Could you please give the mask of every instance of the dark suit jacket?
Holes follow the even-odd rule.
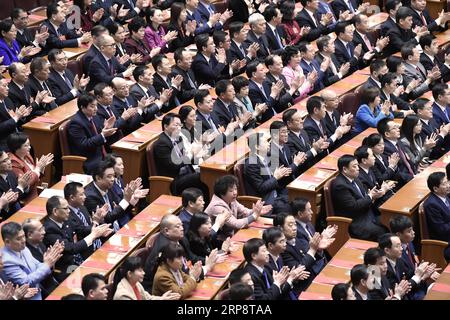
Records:
[[[267,110],[262,114],[261,122],[265,122],[271,118],[275,115],[274,110],[277,112],[282,112],[281,107],[278,99],[274,99],[270,96],[271,90],[267,81],[263,82],[262,86],[264,87],[265,97],[257,85],[253,80],[249,80],[249,98],[254,106],[257,104],[264,103],[268,106]]]
[[[284,50],[284,49],[279,43],[274,33],[267,23],[266,26],[266,30],[265,34],[266,38],[268,41],[268,47],[270,50],[272,54],[281,54]],[[279,35],[281,43],[283,44],[283,40],[287,37],[285,35],[284,28],[280,25],[279,24],[276,28],[277,32]]]
[[[219,124],[225,128],[226,128],[229,123],[233,121],[238,117],[238,113],[236,107],[234,103],[229,104],[227,108],[223,102],[218,98],[214,101],[213,111],[219,120]]]
[[[443,70],[445,74],[444,64],[440,61],[438,56],[435,56],[433,62],[429,57],[429,56],[424,53],[421,53],[420,58],[420,62],[424,67],[427,70],[432,70],[436,65],[441,71],[441,76],[443,72],[442,72]]]
[[[23,34],[21,34],[18,30],[17,33],[16,38],[15,40],[20,44],[21,48],[33,45],[33,41],[35,40],[35,35],[29,28],[25,28],[23,31]]]
[[[201,53],[197,53],[193,61],[192,65],[192,69],[199,84],[208,84],[213,87],[217,81],[221,79],[222,73],[227,66],[226,64],[220,63],[218,61],[214,55],[211,55],[209,63],[207,62],[205,57]]]
[[[299,174],[305,171],[315,163],[319,159],[320,155],[315,156],[311,151],[312,146],[311,145],[310,140],[306,131],[301,130],[301,134],[303,141],[294,133],[290,131],[288,135],[288,141],[286,145],[289,147],[291,154],[296,154],[299,152],[305,152],[307,157],[305,162],[299,166]]]
[[[389,43],[384,50],[386,55],[390,55],[397,52],[401,51],[401,48],[405,46],[410,45],[416,46],[418,44],[415,38],[415,33],[411,30],[406,30],[400,27],[396,24],[395,26],[386,33],[389,38]]]
[[[430,238],[445,241],[450,241],[450,208],[446,207],[445,203],[437,196],[432,192],[427,199],[424,204],[424,208],[428,226],[428,230],[430,234]],[[450,201],[449,197],[447,195],[447,201]]]
[[[143,116],[147,115],[143,112],[143,115],[136,114],[135,116],[125,121],[121,118],[122,122],[123,123],[116,121],[117,128],[121,127],[120,128],[124,136],[134,131],[139,128],[144,120]],[[113,98],[112,108],[115,114],[121,115],[128,108],[127,103],[120,99],[115,96]],[[138,104],[131,93],[126,99],[131,108]]]
[[[324,87],[324,82],[325,72],[323,72],[320,68],[320,64],[314,59],[310,64],[306,62],[303,58],[300,62],[300,66],[301,66],[305,77],[307,77],[311,72],[316,71],[318,75],[318,77],[315,83],[314,84],[313,92],[316,92],[322,90],[325,86]]]
[[[386,36],[389,30],[390,30],[396,27],[396,22],[389,17],[381,24],[380,31],[380,35],[382,36]]]
[[[16,132],[21,125],[23,121],[16,122],[9,114],[6,109],[11,110],[15,109],[12,101],[7,96],[4,100],[4,103],[0,103],[0,148],[3,150],[8,150],[6,143],[7,138],[10,133]]]
[[[437,22],[431,17],[429,12],[427,8],[425,8],[422,12],[426,22],[427,22],[426,26],[429,31],[432,32],[442,30],[446,30],[435,23]],[[413,28],[416,26],[424,26],[423,22],[419,14],[411,7],[411,10],[413,14]]]
[[[288,145],[284,145],[283,149],[284,153],[272,142],[270,145],[270,160],[278,160],[278,166],[283,165],[283,166],[291,168],[292,172],[291,176],[282,178],[283,179],[278,180],[278,185],[283,188],[284,188],[291,182],[299,175],[299,167],[293,163],[293,157],[296,155],[291,153]]]
[[[372,200],[368,195],[365,188],[358,178],[354,180],[358,186],[361,193],[355,188],[345,176],[340,173],[333,182],[331,186],[331,193],[334,210],[337,216],[345,216],[350,218],[353,220],[349,228],[349,232],[353,237],[375,241],[378,237],[386,232],[385,228],[378,224],[375,219],[375,216],[372,210]]]
[[[119,63],[116,57],[111,57],[112,65],[109,69],[108,64],[102,54],[100,54],[94,57],[90,63],[89,69],[89,73],[90,81],[86,89],[87,91],[91,91],[95,85],[101,82],[110,83],[114,77],[123,77],[122,73],[127,69]]]
[[[271,52],[270,51],[269,42],[265,34],[262,35],[258,38],[255,33],[251,30],[250,30],[247,35],[247,40],[246,38],[245,42],[247,45],[247,47],[251,45],[253,43],[258,43],[260,46],[258,51],[257,52],[257,58],[263,61]]]
[[[165,81],[163,79],[158,73],[154,73],[153,78],[153,86],[158,93],[161,94],[164,89],[172,89],[173,91],[170,99],[167,103],[162,106],[161,111],[162,113],[166,113],[170,111],[178,105],[179,105],[179,101],[176,101],[179,94],[178,90],[175,87],[171,86],[169,87],[168,83]],[[166,78],[170,81],[170,77]]]
[[[439,106],[434,102],[433,105],[433,118],[438,126],[439,127],[443,125],[443,124],[447,124],[450,123],[449,119],[447,118],[445,114]],[[446,106],[446,109],[447,115],[450,115],[450,106]],[[450,119],[450,116],[448,116],[449,117]]]
[[[121,18],[125,21],[126,21],[135,17],[138,16],[137,12],[132,8],[129,2],[129,0],[113,0],[113,5],[116,4],[118,4],[118,8],[129,9],[128,13],[127,14],[124,18]],[[144,17],[145,15],[145,10],[141,10],[139,14],[139,16]],[[135,5],[136,1],[134,0],[132,0]]]
[[[362,57],[362,52],[359,59],[354,56],[354,54],[355,45],[352,41],[347,44],[350,48],[351,56],[349,53],[347,49],[344,45],[342,41],[340,39],[336,38],[335,43],[335,55],[337,59],[341,65],[347,62],[351,63],[350,64],[350,68],[349,73],[350,74],[357,70],[361,63]]]
[[[445,139],[438,135],[437,140],[436,146],[432,149],[429,157],[432,159],[437,159],[444,155],[448,151],[450,150],[450,141],[448,136],[445,137]],[[426,123],[421,119],[422,126],[422,130],[420,136],[423,142],[428,137],[434,132],[439,132],[439,128],[435,120],[432,118]]]
[[[65,103],[74,99],[75,98],[70,91],[71,89],[57,71],[52,68],[49,77],[48,83],[53,94],[55,95],[56,99],[55,101],[57,105],[61,105]],[[73,87],[74,80],[74,76],[72,72],[68,69],[66,69],[65,72],[66,75]]]
[[[290,290],[290,286],[286,283],[280,288],[273,284],[273,277],[269,269],[265,269],[267,276],[268,282],[270,286],[269,288],[267,287],[266,280],[262,273],[253,265],[248,262],[244,269],[249,273],[251,277],[254,284],[254,296],[253,294],[255,300],[276,300],[281,299],[283,295],[287,295]]]
[[[284,85],[283,89],[281,90],[280,94],[277,99],[278,101],[279,107],[277,112],[281,112],[288,108],[289,104],[294,104],[294,99],[292,95],[290,94],[288,90],[290,89],[288,84],[284,75],[279,75],[279,79],[283,81]],[[265,83],[267,83],[269,88],[271,89],[272,85],[278,81],[275,78],[269,71],[266,75],[266,78]]]
[[[46,41],[46,45],[43,53],[47,54],[51,49],[56,48],[61,49],[69,47],[78,47],[78,43],[77,39],[79,36],[75,31],[68,28],[66,22],[62,23],[57,30],[53,26],[48,19],[43,22],[41,26],[44,25],[48,28],[49,37]],[[65,39],[59,38],[64,35]]]
[[[335,132],[328,131],[328,130],[323,119],[319,122],[321,122],[324,133],[324,135],[323,135],[315,121],[308,115],[305,119],[304,124],[304,129],[307,133],[309,137],[310,141],[316,141],[320,139],[321,137],[323,138],[325,134],[327,138],[327,140],[330,144],[328,151],[329,150],[334,147],[334,143],[331,139],[330,136]],[[322,152],[320,154],[328,152],[326,150]],[[336,142],[338,141],[337,139]]]
[[[79,240],[82,239],[90,234],[93,226],[93,223],[90,215],[86,207],[84,206],[79,208],[81,213],[84,217],[88,224],[86,227],[82,221],[72,209],[70,209],[69,218],[67,222],[70,226],[76,235]],[[85,259],[91,255],[94,251],[94,245],[90,245],[82,254],[83,258]]]
[[[116,120],[114,126],[114,127],[118,129],[115,134],[106,138],[107,143],[106,141],[105,147],[107,151],[107,152],[111,152],[111,150],[110,146],[119,140],[124,136],[122,129],[126,127],[127,123],[121,116],[115,108],[114,106],[109,106],[109,108],[113,115],[115,116]],[[96,117],[99,118],[101,123],[104,123],[104,121],[110,118],[110,115],[103,105],[97,104],[97,110]]]
[[[314,258],[305,252],[301,248],[301,241],[295,241],[295,247],[289,243],[287,243],[285,252],[280,254],[283,260],[283,264],[291,268],[300,265],[304,265],[306,269],[312,273],[308,279],[310,284],[312,282],[317,273],[316,274],[313,267],[315,263]]]
[[[168,76],[171,78],[175,77],[177,75],[182,75],[183,79],[183,81],[181,84],[181,89],[178,93],[177,91],[177,96],[180,102],[181,103],[185,103],[187,101],[191,100],[194,96],[196,92],[198,87],[194,73],[190,68],[188,71],[185,71],[176,65],[174,68],[173,66],[172,73]],[[195,86],[195,87],[191,86],[190,82],[189,81],[187,73],[189,73],[189,77],[190,77]]]
[[[28,80],[26,84],[26,86],[28,86],[30,93],[32,97],[36,97],[37,93],[40,91],[46,90],[40,83],[33,75],[30,75]],[[36,104],[36,109],[33,108],[32,115],[34,116],[38,116],[43,114],[58,107],[57,103],[54,100],[52,103],[46,104],[42,103],[39,105]],[[50,92],[53,97],[57,97],[53,91],[50,85],[49,80],[45,81],[46,85],[50,91]]]
[[[410,110],[411,108],[410,104],[401,98],[394,95],[395,94],[390,94],[389,100],[383,90],[380,91],[381,104],[385,102],[383,101],[390,100],[392,104],[396,104],[398,108],[398,109],[405,110]],[[395,118],[403,118],[403,114],[401,112],[395,111],[396,112],[393,112]]]
[[[27,194],[22,192],[18,187],[18,181],[17,176],[11,171],[7,173],[7,182],[0,176],[0,194],[4,193],[11,189],[13,191],[19,193],[19,197],[16,203],[10,203],[7,207],[1,208],[0,212],[0,216],[2,217],[4,221],[16,212],[21,208],[19,200],[25,198]]]
[[[333,73],[331,67],[328,67],[325,72],[323,78],[323,82],[324,86],[328,86],[340,80],[339,76],[338,75]],[[334,54],[331,54],[331,59],[337,70],[338,73],[341,66],[341,65]],[[316,61],[319,66],[323,61],[324,57],[319,53],[315,57],[314,61]]]
[[[68,125],[68,140],[71,152],[74,155],[82,156],[87,158],[85,165],[86,171],[91,172],[103,158],[102,150],[102,146],[106,144],[101,134],[100,134],[103,127],[103,124],[100,119],[96,116],[93,117],[93,121],[96,128],[97,133],[93,130],[87,117],[79,110],[72,118]]]
[[[14,81],[10,81],[8,85],[9,90],[8,95],[9,98],[12,102],[15,109],[23,105],[28,106],[32,106],[33,110],[39,110],[42,108],[35,102],[31,103],[32,96],[29,88],[27,82],[21,90]],[[31,115],[20,121],[22,122],[28,122],[32,117]],[[45,106],[41,107],[45,109]]]
[[[399,179],[401,179],[400,184],[404,184],[412,179],[413,177],[408,171],[407,165],[400,159],[398,163],[397,168],[399,175]],[[384,155],[388,157],[394,153],[398,153],[398,149],[388,140],[384,139],[385,144]],[[404,147],[400,141],[397,141],[397,143],[404,152]],[[409,162],[411,168],[414,168],[414,164],[411,162]]]
[[[332,8],[336,17],[339,17],[340,12],[349,11],[350,11],[350,13],[354,12],[349,7],[343,0],[335,0],[331,2],[331,4]],[[361,3],[361,1],[354,0],[350,0],[351,3],[354,10],[356,11]]]
[[[384,181],[389,180],[396,180],[396,182],[399,177],[398,174],[398,169],[394,170],[390,169],[388,165],[388,156],[381,154],[382,162],[376,157],[375,158],[375,164],[373,168],[372,169],[378,183],[380,184]]]
[[[43,242],[40,242],[37,247],[36,247],[32,245],[27,242],[26,245],[27,247],[30,251],[34,258],[40,262],[43,262],[43,254],[47,251],[47,247],[45,246]]]
[[[137,101],[139,101],[147,94],[148,98],[153,96],[157,99],[159,98],[159,94],[158,94],[153,86],[149,87],[146,93],[143,90],[137,83],[136,83],[131,86],[130,91],[130,96],[131,94],[136,102],[132,105],[137,105]],[[147,123],[151,121],[155,118],[155,115],[161,114],[159,107],[154,103],[145,109],[142,115],[143,121]],[[122,103],[118,103],[117,108],[120,111],[124,106],[123,101]],[[115,99],[116,101],[119,99]],[[114,99],[113,102],[114,105]]]
[[[89,75],[90,68],[90,64],[95,57],[97,56],[101,56],[99,49],[98,49],[92,44],[86,53],[82,56],[81,60],[83,69],[83,73],[86,75]]]
[[[295,18],[300,27],[311,27],[310,32],[303,37],[304,40],[309,42],[313,41],[317,39],[321,36],[329,33],[332,30],[327,26],[323,26],[320,22],[320,16],[317,11],[314,15],[318,25],[315,25],[309,14],[306,11],[306,9],[302,9]]]

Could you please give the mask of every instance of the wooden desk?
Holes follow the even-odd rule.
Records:
[[[28,22],[27,27],[37,26],[40,25],[43,21],[47,19],[46,13],[46,9],[41,9],[43,10],[36,11],[31,14],[28,15]]]
[[[385,22],[389,15],[385,12],[379,12],[368,17],[368,24],[369,30],[373,30],[378,29],[380,28],[382,23]]]
[[[91,44],[83,44],[79,47],[73,48],[64,48],[63,50],[69,60],[75,60],[79,57],[87,52]]]
[[[435,36],[439,46],[441,48],[447,45],[450,41],[450,30],[446,30],[446,31],[440,33],[436,33]]]
[[[299,300],[331,300],[331,291],[334,285],[338,283],[344,283],[350,281],[350,270],[357,264],[363,263],[363,254],[367,249],[378,246],[377,242],[373,242],[356,239],[349,239],[337,253],[333,258],[316,277],[308,289],[300,294]]]
[[[162,217],[168,213],[177,214],[181,209],[181,198],[167,195],[162,195],[133,218],[127,225],[123,227],[88,258],[62,283],[58,287],[47,299],[50,300],[56,300],[69,293],[76,293],[81,287],[82,277],[86,274],[92,272],[99,272],[107,277],[133,252],[144,245],[148,238],[159,229],[159,223]]]
[[[450,300],[450,265],[446,265],[448,266],[444,269],[439,277],[425,297],[424,300]]]

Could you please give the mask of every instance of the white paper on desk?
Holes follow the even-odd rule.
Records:
[[[48,198],[52,197],[53,196],[58,196],[64,198],[64,192],[63,190],[53,189],[49,188],[51,189],[46,188],[48,189],[44,189],[39,195],[39,197]]]
[[[80,174],[75,174],[77,173],[73,174],[66,175],[66,183],[73,182],[78,182],[84,185],[84,186],[88,184],[92,181],[92,176],[88,175]]]

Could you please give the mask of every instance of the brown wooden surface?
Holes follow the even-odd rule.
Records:
[[[446,265],[448,266],[443,270],[441,274],[437,280],[433,285],[433,286],[428,292],[424,299],[425,300],[450,300],[450,265]]]

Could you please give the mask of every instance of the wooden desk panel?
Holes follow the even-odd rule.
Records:
[[[450,300],[450,265],[448,265],[442,272],[440,276],[439,277],[425,297],[424,300]]]

